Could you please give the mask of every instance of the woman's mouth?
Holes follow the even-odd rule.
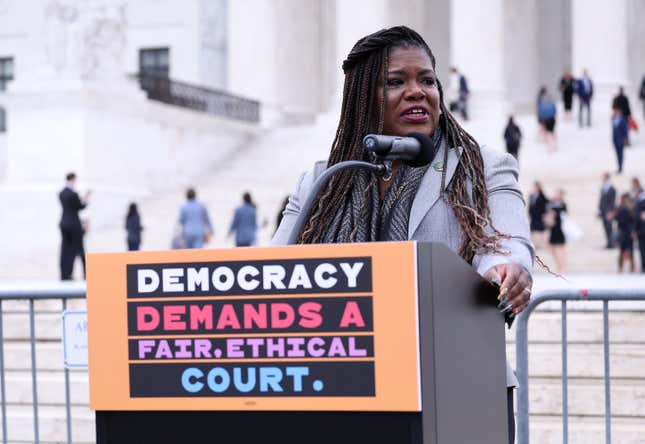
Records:
[[[415,107],[409,109],[402,114],[400,118],[403,121],[407,123],[411,123],[415,124],[420,123],[425,123],[429,120],[429,116],[428,112],[424,109],[420,107]]]

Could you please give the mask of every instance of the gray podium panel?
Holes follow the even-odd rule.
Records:
[[[476,443],[481,444],[500,444],[508,441],[504,321],[497,308],[496,291],[487,283],[467,264],[441,243],[418,243],[418,267],[423,405],[422,422],[424,444]]]

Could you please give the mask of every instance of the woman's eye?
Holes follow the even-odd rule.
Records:
[[[436,82],[434,77],[426,77],[422,80],[424,84],[429,85],[435,85]]]
[[[397,86],[401,85],[403,83],[402,80],[398,79],[388,79],[386,83],[386,84],[388,87]]]

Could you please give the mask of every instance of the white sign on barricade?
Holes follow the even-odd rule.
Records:
[[[63,337],[62,337],[64,357],[64,364],[66,368],[88,368],[88,347],[87,324],[87,311],[67,310],[63,312]]]

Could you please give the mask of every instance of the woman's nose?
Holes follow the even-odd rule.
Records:
[[[406,89],[406,91],[405,98],[409,100],[419,100],[425,97],[425,94],[423,90],[420,85],[416,82],[411,82]]]

